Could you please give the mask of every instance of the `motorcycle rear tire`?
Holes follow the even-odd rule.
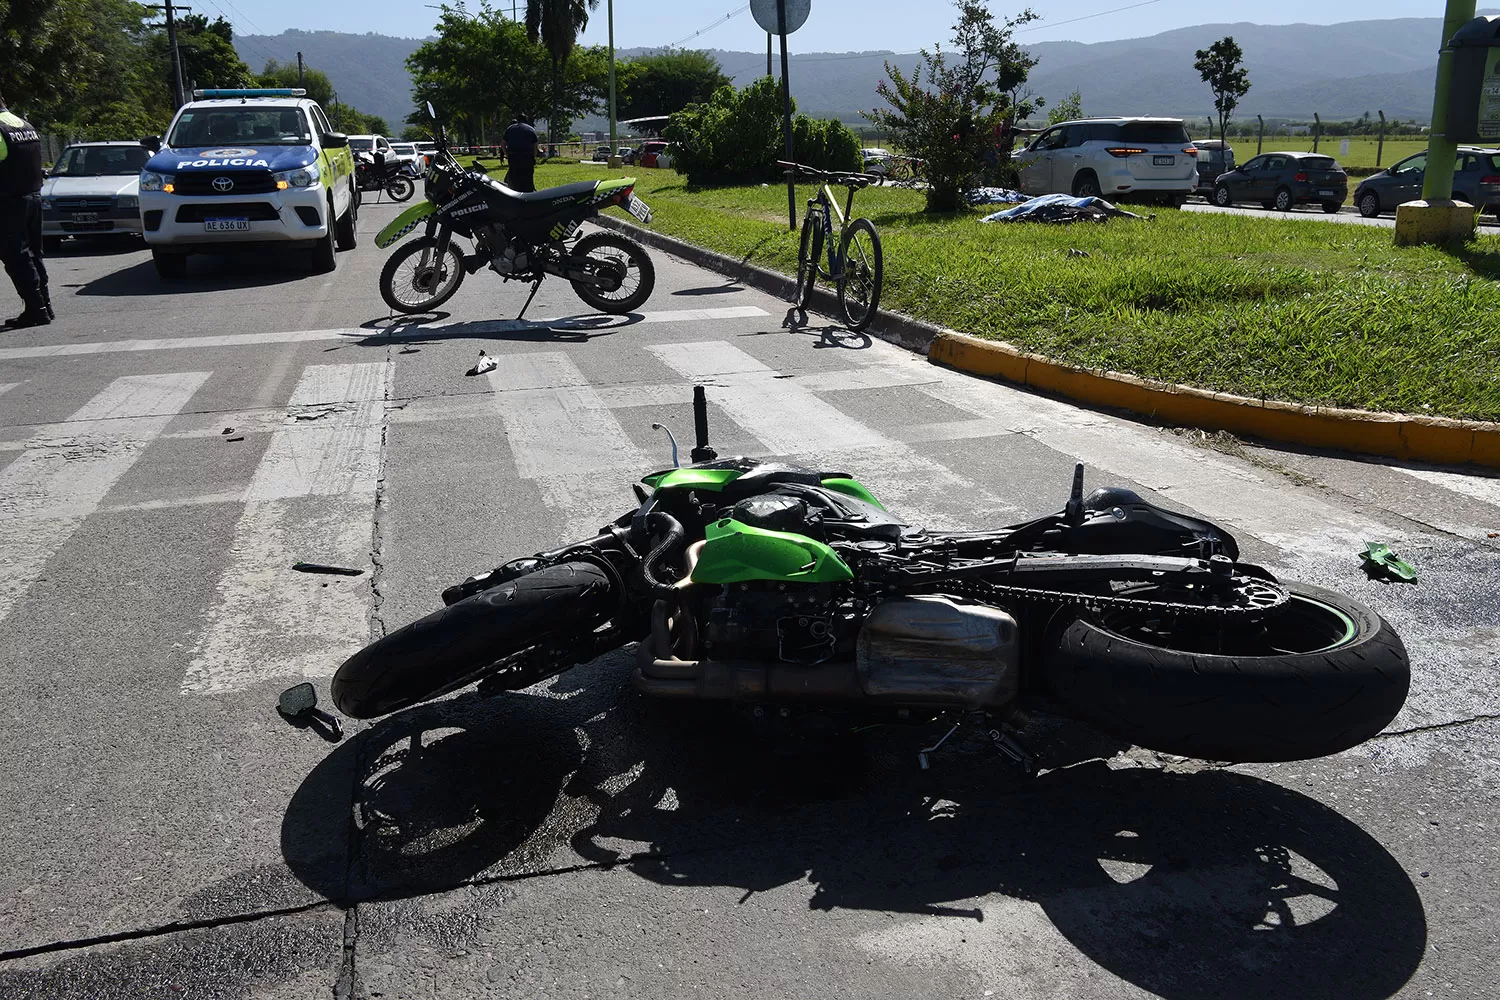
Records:
[[[396,177],[387,182],[386,191],[392,201],[400,203],[409,200],[413,195],[415,187],[410,179],[403,177]]]
[[[1296,628],[1297,616],[1324,616],[1343,636],[1316,651],[1231,655],[1186,652],[1145,641],[1140,632],[1081,618],[1068,623],[1043,663],[1046,686],[1074,714],[1113,736],[1139,746],[1178,755],[1225,762],[1270,762],[1317,758],[1346,750],[1381,732],[1403,706],[1411,678],[1407,655],[1400,638],[1379,615],[1338,593],[1291,582],[1292,603],[1268,624],[1272,630]],[[1293,648],[1289,632],[1272,632],[1267,645]]]
[[[617,607],[610,580],[598,565],[587,562],[567,562],[535,571],[486,590],[411,623],[365,647],[342,664],[331,682],[331,695],[338,709],[348,717],[364,719],[388,714],[441,695],[479,679],[497,661],[534,645],[551,635],[590,629]]]
[[[608,297],[616,293],[604,293],[583,282],[577,281],[571,282],[575,294],[586,304],[602,313],[617,315],[625,315],[638,309],[648,300],[654,289],[655,274],[653,262],[644,247],[632,240],[613,232],[598,232],[588,234],[578,241],[572,252],[573,257],[586,257],[598,248],[612,248],[623,253],[627,260],[627,268],[634,268],[640,279],[634,291],[620,298]]]

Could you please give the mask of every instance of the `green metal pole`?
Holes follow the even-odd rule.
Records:
[[[1434,102],[1423,188],[1423,198],[1428,201],[1445,200],[1451,197],[1457,144],[1449,138],[1447,120],[1454,54],[1448,44],[1449,40],[1465,23],[1474,18],[1476,11],[1476,0],[1448,0],[1444,19],[1442,43],[1439,55],[1434,95]]]

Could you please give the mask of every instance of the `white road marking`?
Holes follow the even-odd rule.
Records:
[[[487,324],[464,324],[450,328],[444,325],[398,327],[382,329],[331,329],[218,335],[194,337],[136,339],[0,349],[0,361],[128,352],[249,346],[286,343],[305,343],[342,340],[382,345],[387,337],[420,336],[425,339],[482,337],[486,334],[548,327],[590,329],[633,325],[623,318],[589,316],[567,316],[541,320],[503,321]],[[642,313],[634,323],[695,322],[761,317],[769,314],[757,307],[743,306],[706,309],[661,310]]]
[[[45,569],[47,562],[91,513],[209,377],[208,371],[118,377],[63,423],[39,427],[23,453],[0,472],[0,585],[0,622]]]
[[[1423,468],[1388,466],[1395,471],[1500,508],[1500,479]]]
[[[14,382],[12,383],[0,383],[0,396],[24,383],[18,382]]]
[[[1349,510],[1346,505],[1329,501],[1207,450],[1174,440],[1165,433],[1032,394],[1001,389],[982,380],[945,370],[942,383],[917,386],[918,390],[998,424],[996,428],[1024,432],[1045,445],[1084,463],[1090,476],[1089,489],[1102,484],[1098,472],[1121,474],[1214,520],[1250,533],[1280,549],[1289,560],[1315,556],[1348,560],[1370,539],[1394,540],[1406,537],[1400,530]]]
[[[817,396],[797,378],[778,378],[778,373],[739,348],[721,341],[652,345],[647,348],[689,381],[711,383],[710,400],[746,431],[761,441],[770,454],[794,456],[825,471],[847,471],[857,476],[892,510],[925,511],[940,518],[946,527],[963,528],[989,525],[1021,515],[1020,508],[897,440],[867,426]]]
[[[487,376],[496,391],[492,401],[503,422],[519,478],[536,482],[545,504],[564,516],[566,540],[592,536],[600,526],[621,512],[629,503],[628,480],[652,471],[652,463],[634,443],[568,355],[557,351],[507,356],[505,365]]]
[[[273,432],[264,456],[243,495],[245,503],[231,546],[230,563],[217,582],[217,600],[206,614],[205,625],[183,682],[183,693],[214,694],[244,690],[274,678],[327,676],[369,639],[371,548],[383,439],[383,421],[391,374],[390,363],[382,362],[307,367],[292,394],[283,425]],[[359,577],[302,574],[290,569],[298,560],[362,569]]]

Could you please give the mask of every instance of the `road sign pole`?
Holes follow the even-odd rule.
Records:
[[[777,0],[777,9],[780,44],[780,54],[783,95],[783,119],[785,138],[785,154],[787,162],[795,162],[793,145],[791,103],[789,87],[787,46],[786,37],[786,0]],[[787,182],[789,229],[795,231],[797,223],[795,201],[795,178],[788,174]]]

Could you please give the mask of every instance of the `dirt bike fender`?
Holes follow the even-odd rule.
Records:
[[[389,247],[416,228],[422,221],[436,210],[436,206],[430,201],[424,201],[405,210],[376,235],[375,243],[378,248],[384,249]]]

